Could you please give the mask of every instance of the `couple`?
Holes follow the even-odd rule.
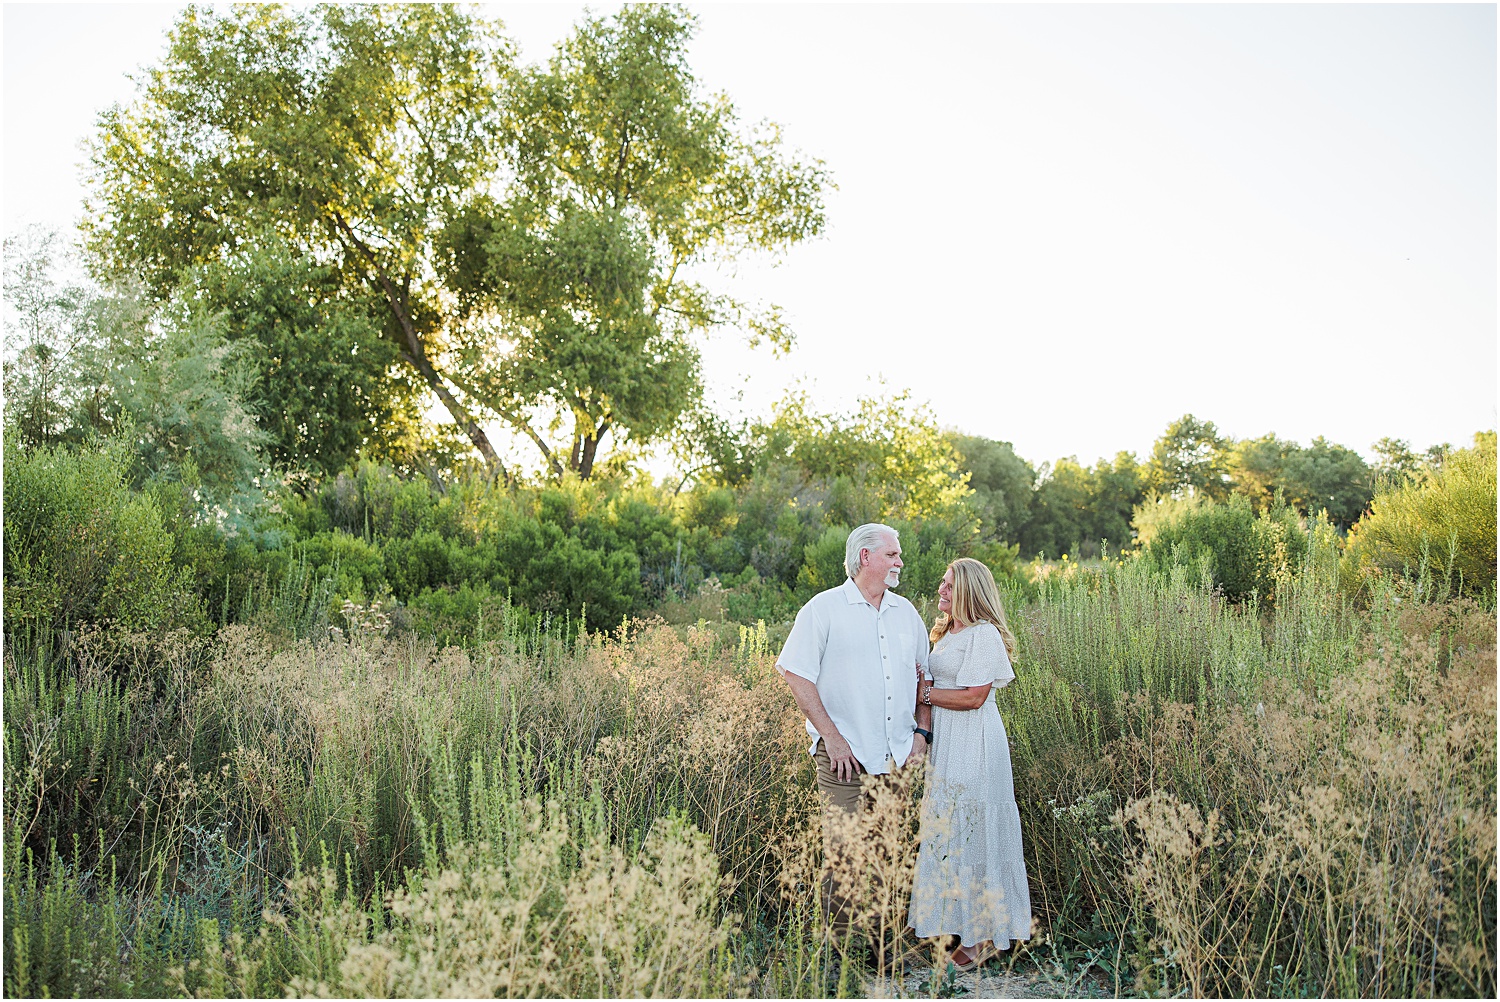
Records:
[[[928,760],[920,845],[907,923],[920,938],[958,936],[960,945],[950,958],[961,971],[974,968],[986,950],[1006,950],[1012,941],[1029,939],[1031,914],[1006,733],[991,693],[1015,678],[1010,662],[1013,643],[990,570],[978,561],[962,557],[948,567],[938,591],[939,615],[930,633],[910,602],[892,592],[903,565],[897,531],[879,523],[856,528],[846,540],[845,583],[816,595],[800,610],[777,663],[807,721],[824,807],[825,847],[830,855],[840,850],[826,835],[843,816],[869,807],[872,786],[860,783],[862,774],[880,776]]]

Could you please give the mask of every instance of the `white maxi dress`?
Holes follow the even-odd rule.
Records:
[[[965,948],[991,940],[996,949],[1007,949],[1012,941],[1029,939],[1031,915],[1019,814],[1015,799],[1007,735],[994,700],[994,691],[1016,678],[1001,637],[995,625],[982,622],[941,638],[931,651],[928,667],[936,689],[994,685],[981,707],[966,711],[933,707],[933,734],[922,813],[920,841],[908,921],[920,938],[957,934]]]

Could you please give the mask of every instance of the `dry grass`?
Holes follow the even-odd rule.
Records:
[[[313,997],[674,997],[730,994],[740,987],[723,953],[735,921],[720,914],[718,865],[702,834],[681,822],[658,820],[633,860],[599,834],[581,846],[573,837],[560,805],[521,804],[521,825],[503,850],[490,842],[454,844],[442,865],[413,874],[407,884],[363,907],[339,890],[337,873],[326,865],[315,875],[297,875],[289,882],[287,908],[270,913],[255,939],[237,938],[172,972],[180,994],[256,994],[260,975],[291,948],[300,963],[285,987],[288,994]]]
[[[1486,994],[1494,986],[1495,772],[1496,743],[1494,619],[1465,603],[1442,613],[1427,608],[1402,617],[1401,629],[1373,641],[1364,662],[1314,697],[1283,681],[1267,682],[1255,708],[1196,714],[1188,707],[1168,708],[1145,737],[1118,744],[1118,764],[1140,781],[1164,748],[1200,748],[1208,784],[1231,793],[1222,807],[1205,811],[1168,786],[1127,802],[1114,820],[1130,834],[1127,882],[1193,994],[1279,994],[1291,985],[1333,995]],[[1444,618],[1453,629],[1445,639],[1435,639]]]
[[[914,775],[881,785],[872,811],[849,820],[854,850],[834,873],[834,889],[856,912],[853,929],[823,920],[820,820],[799,714],[775,673],[764,632],[745,630],[729,645],[708,629],[655,622],[571,643],[497,629],[498,640],[464,651],[359,629],[340,639],[294,643],[241,627],[223,630],[212,646],[44,661],[6,656],[6,984],[8,993],[560,995],[855,995],[895,961],[929,955],[904,935],[918,798]],[[1038,604],[1015,611],[1019,679],[1000,696],[1011,737],[1038,931],[1021,955],[1076,981],[1079,959],[1128,994],[1492,994],[1495,983],[1495,615],[1467,601],[1432,607],[1391,591],[1356,615],[1313,578],[1288,581],[1275,615],[1228,606],[1186,574],[1156,579],[1127,566],[1048,583]],[[49,855],[50,833],[81,833],[78,847]],[[138,663],[157,673],[155,690],[120,673]]]

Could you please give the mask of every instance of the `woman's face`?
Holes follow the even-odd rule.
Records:
[[[951,566],[946,572],[938,588],[938,607],[941,612],[952,615],[953,583],[953,571]]]

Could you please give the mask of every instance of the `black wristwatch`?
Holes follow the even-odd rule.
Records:
[[[933,742],[933,735],[931,731],[923,728],[914,728],[914,734],[921,734],[930,746]]]

